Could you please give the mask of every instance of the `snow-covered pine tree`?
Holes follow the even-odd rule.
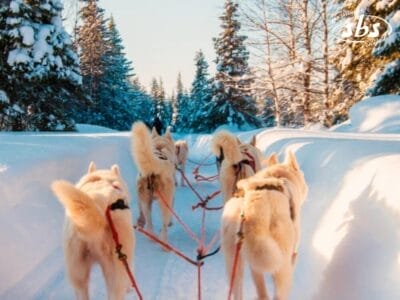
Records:
[[[208,69],[208,64],[202,51],[201,50],[196,53],[195,60],[195,64],[196,68],[195,77],[192,83],[192,86],[190,94],[189,114],[189,125],[190,131],[195,132],[202,132],[206,131],[211,127],[209,123],[208,114],[208,106],[210,102],[212,97],[211,88],[211,83],[209,78]]]
[[[176,95],[176,108],[175,112],[176,120],[174,128],[175,131],[180,132],[185,132],[188,130],[189,126],[189,118],[190,114],[189,109],[189,105],[190,99],[188,94],[184,89],[181,76],[181,72],[180,74],[179,72],[177,80]]]
[[[339,41],[336,47],[336,52],[333,58],[334,63],[338,71],[338,75],[336,79],[337,87],[334,91],[334,98],[336,118],[341,120],[346,118],[349,108],[355,103],[359,101],[366,95],[376,95],[388,93],[399,93],[400,86],[399,79],[400,67],[399,62],[400,56],[399,45],[400,1],[393,1],[340,0],[341,12],[339,16],[342,22],[347,22],[348,24],[357,24],[362,18],[363,22],[362,26],[368,26],[369,30],[372,30],[372,23],[376,22],[376,18],[366,18],[365,15],[371,15],[377,17],[381,17],[391,24],[393,31],[389,36],[382,34],[386,30],[385,25],[382,21],[379,28],[380,37],[369,37],[363,36],[359,42],[351,42],[344,40]],[[355,25],[352,26],[355,31]]]
[[[260,114],[260,118],[262,121],[262,125],[265,127],[271,127],[275,126],[276,123],[275,118],[276,117],[275,110],[275,105],[274,100],[271,100],[273,99],[266,97],[268,98],[265,98],[261,115]]]
[[[83,97],[79,90],[81,80],[78,57],[73,51],[70,37],[63,28],[61,14],[63,7],[61,1],[57,0],[11,0],[2,2],[0,8],[0,90],[6,91],[9,106],[12,110],[8,110],[8,125],[0,129],[25,130],[74,130],[74,122],[71,117],[76,105]]]
[[[77,42],[79,50],[81,72],[82,72],[84,88],[88,93],[95,105],[98,100],[99,82],[100,78],[104,71],[103,59],[106,49],[105,41],[106,23],[104,16],[104,10],[98,6],[97,1],[99,0],[80,0],[84,3],[80,11],[81,25],[78,29],[78,38]]]
[[[10,101],[5,91],[1,90],[0,91],[0,131],[11,131],[13,128],[13,121],[16,116],[18,116],[18,112],[14,110],[12,106],[10,105]]]
[[[394,1],[390,2],[386,1],[381,1],[380,5],[377,4],[375,8],[381,13],[391,26],[392,34],[384,36],[376,43],[372,53],[375,57],[387,60],[386,64],[380,72],[376,74],[371,85],[366,92],[366,96],[375,96],[385,94],[400,94],[400,1]]]
[[[154,77],[151,84],[151,89],[150,94],[152,98],[153,102],[153,106],[151,111],[152,119],[152,124],[155,124],[156,119],[161,120],[162,125],[164,131],[168,125],[169,126],[171,122],[170,115],[166,106],[166,99],[165,92],[163,84],[163,80],[160,78],[158,82]]]
[[[147,92],[140,82],[139,78],[136,76],[131,80],[133,88],[135,93],[134,100],[134,107],[135,115],[137,120],[141,120],[146,123],[150,128],[153,117],[152,111],[153,105],[153,100],[151,96]]]
[[[238,4],[231,0],[225,0],[224,11],[220,18],[222,22],[221,27],[223,29],[218,38],[213,39],[217,57],[215,61],[217,66],[217,72],[214,79],[213,86],[213,97],[209,109],[209,116],[214,128],[220,125],[226,124],[241,127],[248,125],[253,126],[259,126],[260,122],[257,117],[257,108],[251,94],[251,84],[253,79],[248,66],[249,53],[246,49],[244,42],[247,37],[239,33],[241,26],[238,13]]]
[[[134,74],[132,64],[125,56],[122,40],[116,26],[114,19],[111,17],[107,25],[107,29],[104,33],[105,51],[102,59],[103,71],[98,80],[98,103],[94,109],[97,114],[102,118],[96,123],[106,127],[121,130],[126,130],[130,128],[133,121],[139,119],[137,108],[134,104],[134,99],[136,95],[130,79]]]

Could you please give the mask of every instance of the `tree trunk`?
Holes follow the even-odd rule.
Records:
[[[303,103],[302,101],[304,119],[305,125],[311,122],[312,120],[311,112],[310,108],[311,96],[310,92],[311,82],[311,71],[312,67],[311,56],[312,58],[311,38],[309,25],[308,10],[308,0],[303,0],[301,6],[303,23],[304,45],[306,52],[307,57],[303,61],[304,66],[303,83],[303,89],[304,87],[303,96]]]
[[[331,116],[332,104],[329,98],[329,66],[328,55],[329,43],[327,13],[327,0],[321,0],[322,6],[322,15],[323,37],[323,47],[324,69],[324,98],[325,118],[324,122],[327,126],[331,127],[333,121]]]

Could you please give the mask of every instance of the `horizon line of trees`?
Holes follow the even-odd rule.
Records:
[[[400,22],[399,3],[395,1],[381,4],[350,0],[245,0],[240,8],[237,1],[225,0],[221,21],[221,32],[213,41],[216,54],[216,74],[210,76],[207,62],[201,49],[195,55],[195,76],[189,90],[182,85],[181,74],[178,74],[176,87],[171,96],[165,94],[162,78],[153,79],[148,91],[141,85],[130,61],[125,56],[123,42],[113,17],[107,18],[96,0],[74,0],[77,6],[72,37],[64,30],[62,19],[63,5],[57,0],[38,1],[0,0],[0,121],[0,130],[75,130],[75,123],[87,123],[123,130],[128,130],[134,121],[141,120],[152,127],[156,120],[178,132],[211,132],[221,125],[226,125],[246,129],[268,126],[284,126],[297,127],[317,122],[329,127],[345,120],[352,105],[364,97],[389,93],[400,94]],[[373,42],[365,43],[334,42],[332,36],[339,33],[332,29],[332,22],[344,23],[357,21],[361,13],[379,16],[393,25],[393,35],[380,37]]]

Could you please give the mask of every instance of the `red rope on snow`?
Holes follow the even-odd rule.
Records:
[[[245,220],[244,215],[245,214],[241,213],[241,221],[238,233],[237,234],[239,239],[237,243],[236,242],[236,247],[233,265],[232,268],[232,273],[231,273],[229,289],[228,296],[227,300],[231,300],[233,290],[234,282],[236,276],[237,266],[238,264],[240,251],[242,246],[243,238],[243,224]]]
[[[182,226],[187,233],[192,239],[198,243],[200,243],[200,241],[195,234],[182,220],[171,207],[170,207],[162,194],[158,192],[155,193],[155,194],[157,198],[161,200],[172,214],[174,215],[177,220]]]
[[[124,266],[131,283],[133,288],[134,288],[140,300],[144,300],[137,285],[136,281],[127,261],[127,255],[122,252],[122,244],[120,243],[118,233],[113,222],[111,215],[111,205],[107,207],[106,212],[106,217],[110,227],[113,239],[115,243],[116,248],[116,252],[118,255],[119,260],[123,263]]]
[[[197,197],[200,201],[199,203],[193,206],[192,205],[192,210],[197,209],[195,208],[201,207],[207,210],[217,210],[222,209],[223,206],[219,207],[207,207],[208,202],[214,198],[222,192],[220,190],[213,193],[214,194],[208,195],[204,200],[203,198],[195,189],[183,172],[181,169],[177,168],[178,171],[180,172],[182,177],[188,186]]]
[[[199,173],[199,168],[201,167],[197,167],[193,169],[192,174],[194,175],[194,179],[198,182],[202,182],[203,181],[208,182],[212,182],[218,179],[219,175],[220,174],[218,174],[211,176],[207,177],[200,174]]]
[[[159,239],[158,237],[142,228],[138,226],[134,226],[134,229],[138,231],[146,236],[152,240],[160,244],[167,249],[171,251],[175,254],[183,259],[193,265],[198,266],[198,261],[193,260],[189,258],[189,257],[185,255],[180,251],[175,248],[169,244]]]

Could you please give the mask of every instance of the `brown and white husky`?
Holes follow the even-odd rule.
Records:
[[[116,203],[121,204],[110,212],[122,246],[122,251],[127,257],[127,261],[131,266],[134,255],[135,238],[132,221],[132,215],[129,208],[130,198],[127,186],[122,177],[117,165],[112,166],[109,170],[97,170],[93,162],[89,166],[87,174],[75,185],[63,180],[54,181],[51,188],[65,209],[66,217],[64,232],[64,251],[68,277],[75,290],[76,299],[83,300],[89,299],[88,285],[91,268],[94,263],[100,263],[107,287],[108,299],[117,300],[122,300],[130,287],[130,282],[125,269],[115,252],[115,243],[105,214],[108,206]]]
[[[240,180],[251,176],[261,169],[261,165],[262,155],[260,151],[256,146],[256,138],[254,135],[250,143],[242,143],[240,140],[230,133],[226,131],[220,131],[212,138],[212,151],[217,158],[217,163],[219,171],[219,177],[223,198],[225,203],[232,197],[236,189],[236,183]]]
[[[236,275],[233,285],[234,300],[243,300],[243,283],[244,261],[249,264],[253,281],[257,291],[258,299],[270,299],[268,295],[264,280],[264,273],[268,272],[272,274],[275,290],[274,300],[287,300],[290,291],[300,235],[300,209],[306,197],[308,189],[302,172],[293,153],[289,152],[285,163],[278,163],[275,154],[269,158],[269,167],[260,171],[253,176],[238,182],[238,194],[225,204],[222,219],[221,231],[222,241],[221,247],[225,258],[228,278],[231,276],[235,258],[237,252],[236,247],[240,235],[242,244],[237,263]]]
[[[152,216],[151,211],[153,200],[158,199],[161,210],[162,218],[162,228],[160,237],[162,241],[167,242],[167,229],[171,222],[171,212],[169,208],[173,207],[175,188],[175,169],[176,159],[174,142],[168,129],[164,136],[160,136],[154,129],[151,134],[145,124],[141,122],[135,122],[132,127],[132,152],[133,158],[137,166],[139,173],[137,180],[137,192],[139,200],[140,215],[137,222],[140,227],[146,226],[147,231],[153,232]]]

